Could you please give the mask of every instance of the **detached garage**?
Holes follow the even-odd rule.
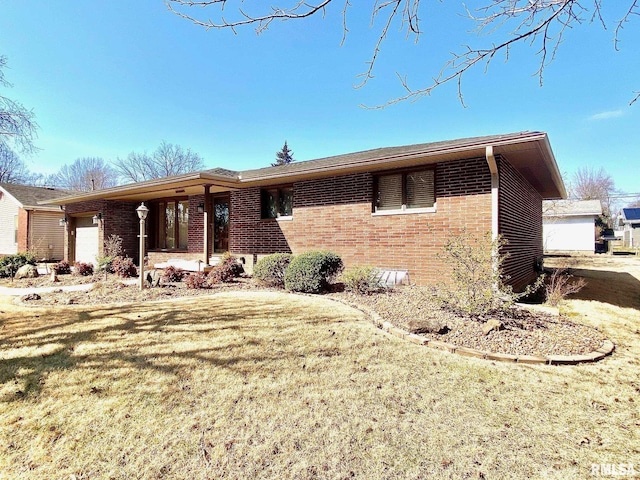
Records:
[[[595,241],[596,237],[595,222],[596,218],[602,214],[602,207],[599,200],[554,200],[543,202],[543,239],[545,252],[555,252],[559,251],[593,253],[595,249]]]

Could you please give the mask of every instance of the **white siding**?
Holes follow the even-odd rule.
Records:
[[[29,250],[35,254],[37,259],[56,260],[61,260],[64,255],[64,228],[59,225],[60,219],[64,218],[63,212],[37,212],[31,211],[29,217],[30,221],[29,236]]]
[[[595,226],[594,219],[591,215],[590,217],[555,217],[543,219],[543,229],[544,251],[576,251],[593,252],[595,240]]]
[[[15,218],[18,214],[19,208],[15,201],[0,192],[1,196],[0,201],[0,255],[14,254],[17,253],[17,244],[15,241]]]

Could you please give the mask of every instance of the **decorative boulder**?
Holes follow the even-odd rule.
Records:
[[[34,278],[39,276],[36,266],[27,264],[19,268],[16,273],[14,277],[15,279]]]
[[[482,326],[482,330],[485,336],[494,331],[504,330],[504,325],[499,320],[495,319],[490,319]]]
[[[153,287],[158,287],[160,284],[162,276],[160,272],[154,269],[147,272],[146,273],[146,281],[148,286]]]

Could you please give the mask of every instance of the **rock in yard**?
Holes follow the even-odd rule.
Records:
[[[21,297],[21,301],[27,301],[40,300],[41,298],[42,297],[38,294],[34,293],[30,294],[28,294]]]
[[[153,269],[153,270],[148,271],[146,275],[146,281],[148,286],[153,287],[158,287],[160,284],[161,278],[162,276],[158,270]]]
[[[451,330],[450,327],[441,321],[434,319],[415,319],[410,321],[408,326],[411,333],[419,334],[430,333],[436,333],[442,335],[446,334]]]
[[[36,266],[27,264],[19,268],[16,273],[14,278],[17,279],[31,278],[35,278],[39,276]]]
[[[483,325],[482,326],[482,330],[485,336],[489,334],[490,332],[502,330],[504,329],[504,325],[499,320],[495,319],[490,319]]]

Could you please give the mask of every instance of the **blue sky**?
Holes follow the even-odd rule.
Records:
[[[32,171],[51,173],[81,157],[97,156],[109,161],[133,151],[153,151],[162,140],[190,148],[202,156],[207,166],[240,169],[268,166],[286,139],[297,161],[374,148],[528,130],[547,131],[565,182],[580,166],[604,167],[621,190],[630,193],[640,192],[640,101],[629,107],[629,102],[640,87],[640,21],[630,24],[622,33],[621,52],[613,49],[613,30],[589,23],[568,32],[554,62],[546,68],[543,88],[534,74],[539,66],[534,47],[517,46],[506,64],[501,56],[492,63],[487,73],[480,68],[470,72],[463,81],[466,109],[458,102],[455,84],[445,85],[426,98],[371,111],[360,106],[381,104],[403,93],[395,73],[400,72],[418,87],[437,74],[450,52],[478,39],[466,33],[474,26],[458,14],[463,13],[461,1],[423,2],[422,25],[424,33],[417,45],[395,26],[384,44],[374,78],[364,88],[354,88],[373,48],[378,30],[369,28],[370,2],[350,9],[347,41],[341,46],[342,33],[339,9],[330,9],[324,18],[276,23],[258,37],[250,27],[237,31],[204,30],[169,12],[161,0],[123,1],[0,0],[0,54],[8,56],[9,66],[4,75],[15,86],[4,94],[35,111],[40,128],[36,145],[42,150],[25,160]],[[623,11],[604,11],[608,22],[616,21]],[[227,12],[239,3],[229,0]],[[212,10],[196,12],[216,16]]]

